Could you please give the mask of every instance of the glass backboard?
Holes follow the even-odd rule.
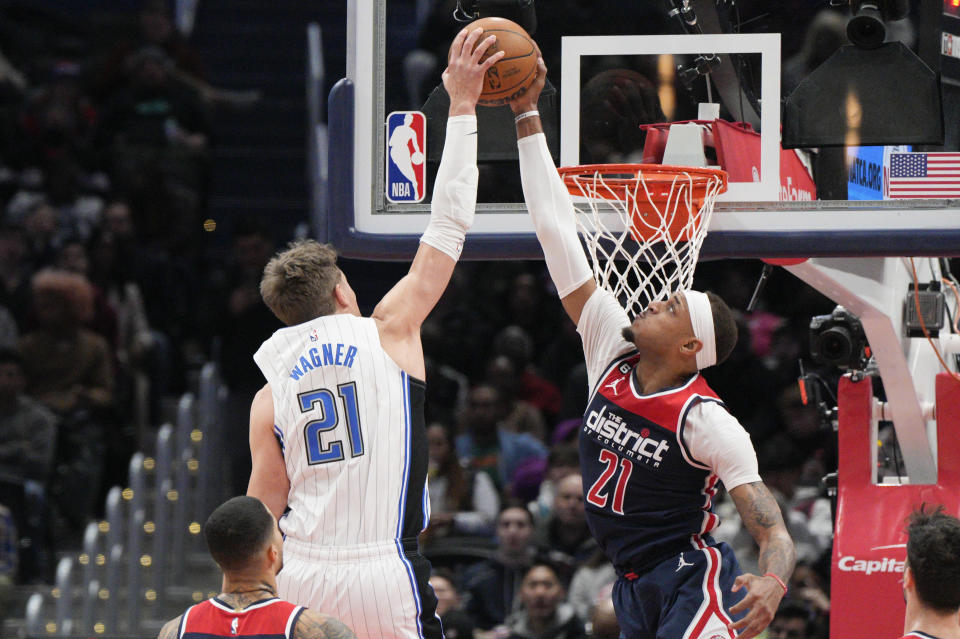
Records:
[[[824,2],[715,2],[708,0],[648,2],[543,0],[533,3],[537,25],[528,24],[548,66],[548,86],[539,103],[545,130],[558,165],[619,162],[687,163],[676,147],[664,154],[672,123],[697,121],[703,144],[688,160],[722,167],[730,173],[730,189],[717,206],[703,256],[778,257],[828,255],[952,255],[960,252],[960,160],[931,153],[960,152],[960,73],[958,69],[960,20],[946,3],[912,1],[908,16],[885,16],[886,43],[873,49],[851,44],[847,28],[852,8]],[[333,88],[329,102],[329,198],[318,233],[351,257],[409,258],[428,219],[433,178],[442,150],[446,110],[440,77],[451,40],[464,25],[463,14],[491,4],[469,0],[349,2],[347,77]],[[464,253],[473,258],[539,257],[540,253],[522,200],[512,118],[508,107],[478,107],[480,181],[477,219]],[[388,121],[402,121],[404,111],[424,112],[422,187],[407,190],[390,170]],[[496,3],[500,14],[522,21],[530,0]],[[917,62],[930,70],[930,81],[912,86]],[[914,177],[920,163],[926,175]]]

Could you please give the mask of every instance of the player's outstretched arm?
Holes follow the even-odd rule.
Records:
[[[785,585],[789,580],[794,568],[796,557],[795,548],[784,523],[781,511],[774,497],[761,481],[739,485],[731,490],[730,494],[736,505],[744,525],[759,545],[759,569],[763,576],[744,574],[737,577],[733,589],[734,593],[744,587],[747,591],[746,597],[729,609],[732,614],[749,611],[744,618],[731,626],[740,632],[739,639],[749,639],[758,635],[768,626],[786,592]]]
[[[300,615],[294,628],[293,639],[356,639],[355,633],[343,623],[327,615],[305,609]]]
[[[178,632],[182,616],[182,615],[167,622],[162,628],[158,636],[158,639],[176,639]]]
[[[543,60],[539,58],[536,80],[525,94],[510,104],[516,118],[521,178],[525,201],[535,227],[536,233],[543,250],[548,269],[560,296],[563,307],[574,323],[578,324],[583,307],[597,288],[577,233],[573,203],[557,171],[549,152],[538,112],[538,100],[545,83],[547,70]]]
[[[281,450],[274,433],[274,420],[273,401],[271,387],[267,383],[255,396],[251,406],[249,432],[249,442],[251,454],[252,468],[246,495],[257,498],[265,504],[270,512],[278,519],[282,516],[286,508],[289,489],[289,482]]]
[[[406,341],[419,334],[419,328],[444,292],[461,252],[467,231],[472,225],[475,213],[478,171],[476,164],[477,148],[477,124],[475,112],[486,70],[504,56],[502,50],[481,61],[482,55],[495,40],[493,35],[480,42],[481,28],[471,30],[464,29],[456,37],[451,47],[447,68],[443,74],[443,83],[450,97],[450,107],[443,153],[436,177],[431,207],[431,218],[409,272],[379,303],[373,314],[386,341],[384,345],[404,369],[415,375],[417,364],[400,360],[416,359],[420,348],[410,349],[409,357],[391,347],[390,342]]]

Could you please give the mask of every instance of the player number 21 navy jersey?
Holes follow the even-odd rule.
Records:
[[[712,542],[708,533],[719,525],[719,518],[710,511],[719,480],[708,466],[692,457],[683,440],[684,427],[691,408],[701,402],[721,402],[698,373],[682,386],[643,396],[635,387],[633,369],[640,356],[634,351],[615,360],[601,377],[585,413],[579,439],[580,462],[584,488],[587,521],[593,535],[620,573],[641,572],[676,554]]]

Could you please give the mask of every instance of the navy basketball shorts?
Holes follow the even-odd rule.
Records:
[[[735,579],[741,572],[733,551],[725,542],[689,550],[662,562],[645,574],[631,580],[628,575],[619,577],[613,588],[613,603],[623,639],[729,639],[737,635],[726,626],[743,617],[745,613],[734,616],[727,610],[746,596],[746,588],[732,594],[731,590]]]

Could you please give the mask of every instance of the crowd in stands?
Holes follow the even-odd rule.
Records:
[[[162,415],[161,398],[184,389],[188,373],[207,357],[217,358],[230,393],[228,426],[233,487],[243,493],[249,473],[246,427],[250,398],[263,383],[251,354],[279,325],[258,297],[259,274],[280,240],[254,219],[236,226],[228,260],[208,260],[201,233],[214,112],[223,96],[203,78],[202,60],[174,30],[165,2],[148,0],[138,13],[111,23],[110,38],[95,30],[40,30],[33,15],[9,12],[0,19],[0,502],[0,571],[20,580],[51,581],[52,553],[80,533],[87,518],[101,509],[106,487],[124,481],[127,459],[143,437],[137,422],[138,401],[146,400],[144,423],[155,426]],[[421,540],[436,569],[432,579],[448,638],[618,636],[608,596],[615,574],[586,529],[576,447],[579,422],[589,392],[579,336],[558,302],[542,262],[463,263],[422,332],[426,363],[431,521]],[[821,478],[836,467],[835,436],[814,407],[804,406],[795,385],[811,315],[830,312],[833,305],[782,272],[774,275],[756,311],[745,312],[760,267],[754,262],[707,262],[700,266],[695,286],[721,294],[738,313],[740,340],[731,358],[705,375],[752,436],[764,480],[779,500],[798,551],[799,564],[770,637],[825,638],[829,608],[830,504],[818,486]],[[756,548],[722,493],[716,506],[724,521],[717,536],[733,544],[744,570],[755,570]]]
[[[124,483],[129,457],[147,438],[146,428],[158,425],[163,398],[184,388],[188,371],[209,356],[209,333],[190,308],[203,294],[193,273],[203,270],[202,215],[207,186],[211,125],[220,96],[205,80],[197,54],[174,28],[168,2],[145,0],[135,10],[78,17],[26,3],[5,3],[0,9],[0,501],[6,508],[4,540],[13,539],[14,553],[4,552],[0,573],[23,582],[51,582],[55,552],[74,546],[88,518],[101,512],[108,486]]]

